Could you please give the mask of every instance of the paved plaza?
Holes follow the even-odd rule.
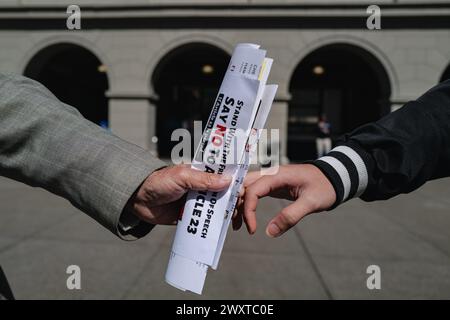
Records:
[[[437,299],[450,299],[450,179],[439,180],[428,184],[410,195],[403,195],[386,202],[366,203],[358,199],[350,201],[331,213],[318,214],[305,218],[303,222],[279,239],[270,239],[264,235],[265,223],[284,205],[282,200],[264,199],[259,206],[259,227],[255,236],[249,236],[243,229],[237,233],[230,230],[218,271],[209,272],[202,297],[180,291],[164,283],[164,275],[175,228],[159,226],[145,238],[134,242],[125,242],[120,240],[64,200],[39,189],[32,188],[0,177],[0,264],[17,299],[279,299]],[[81,269],[81,290],[68,290],[66,286],[66,267],[77,264]],[[369,290],[366,285],[367,275],[366,270],[369,265],[378,265],[381,269],[381,290]]]

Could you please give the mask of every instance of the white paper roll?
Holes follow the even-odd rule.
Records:
[[[166,282],[179,289],[184,291],[188,290],[201,295],[207,272],[208,266],[204,264],[183,257],[173,252],[171,252],[170,258],[165,278]]]
[[[186,203],[178,223],[166,274],[166,282],[184,291],[187,290],[201,294],[209,266],[217,267],[236,199],[248,168],[249,157],[247,144],[252,133],[255,137],[253,144],[259,136],[258,130],[263,127],[272,103],[277,86],[269,86],[266,92],[266,83],[273,60],[265,57],[267,51],[260,49],[259,45],[243,43],[237,45],[234,51],[215,102],[202,139],[196,152],[192,166],[194,169],[221,174],[230,174],[234,178],[229,188],[220,192],[200,191],[189,191]]]

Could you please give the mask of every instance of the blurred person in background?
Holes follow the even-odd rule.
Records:
[[[330,152],[331,148],[332,148],[331,131],[331,125],[327,120],[326,114],[321,114],[317,126],[316,148],[317,152],[317,157],[321,157]]]

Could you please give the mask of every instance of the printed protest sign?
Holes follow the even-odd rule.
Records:
[[[231,185],[225,190],[219,192],[203,191],[189,191],[182,214],[179,219],[166,274],[166,281],[177,288],[201,294],[208,267],[217,268],[234,207],[251,159],[251,151],[256,145],[261,130],[264,126],[277,89],[277,85],[266,85],[273,60],[265,57],[266,51],[253,44],[238,44],[234,51],[214,104],[202,138],[195,154],[192,166],[195,169],[218,174],[226,174],[233,177]]]

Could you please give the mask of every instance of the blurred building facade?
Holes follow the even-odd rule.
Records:
[[[170,134],[173,129],[183,127],[190,129],[192,121],[207,117],[233,48],[238,42],[251,42],[261,44],[275,60],[269,83],[279,83],[279,90],[266,127],[280,129],[280,145],[283,156],[295,160],[313,157],[317,121],[324,113],[331,124],[333,137],[346,132],[363,123],[377,119],[421,94],[450,75],[450,1],[418,0],[343,1],[299,0],[272,1],[266,0],[195,1],[119,0],[74,1],[58,0],[5,0],[0,3],[0,71],[20,73],[41,81],[63,101],[75,106],[89,119],[110,129],[121,137],[165,156],[170,154]],[[66,7],[75,3],[81,7],[81,30],[68,30],[66,26]],[[375,3],[381,7],[381,30],[370,30],[366,27],[367,7]]]

